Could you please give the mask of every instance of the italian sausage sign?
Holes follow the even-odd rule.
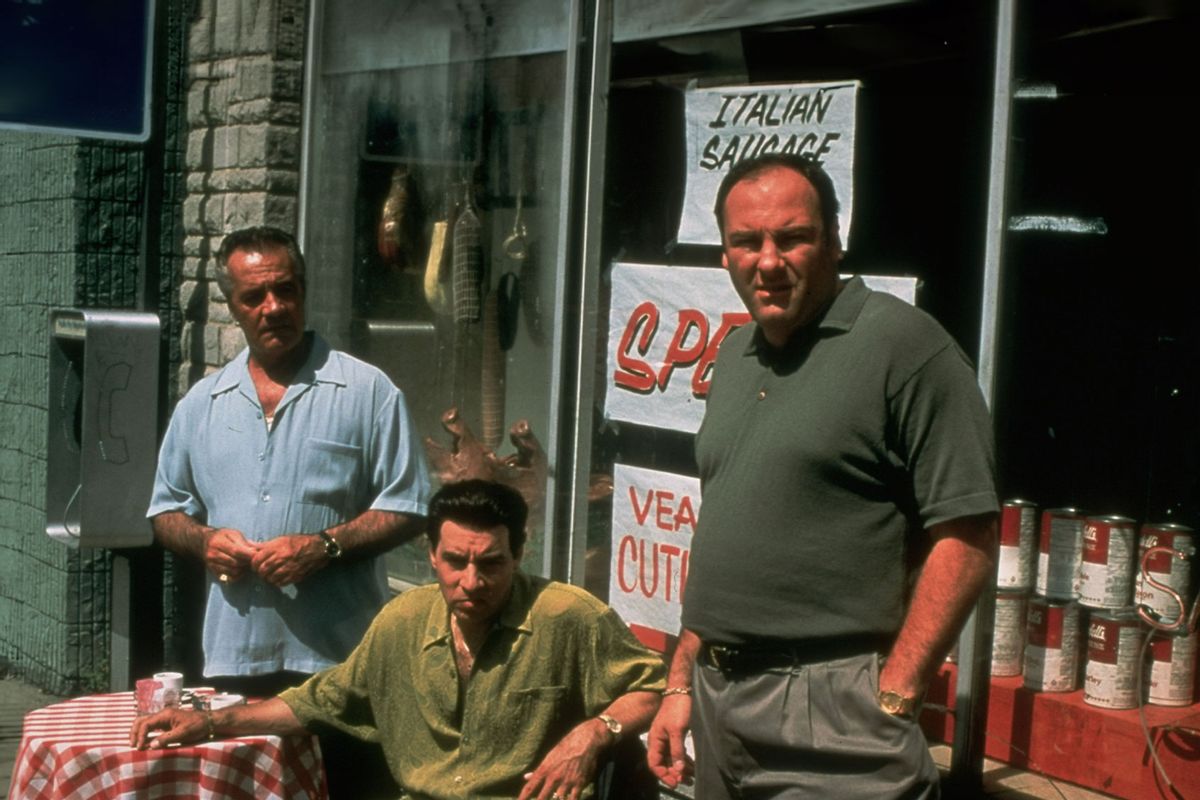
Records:
[[[685,91],[687,156],[685,196],[677,238],[680,243],[720,245],[720,237],[712,209],[719,185],[726,172],[739,161],[768,153],[792,153],[808,156],[822,165],[833,180],[840,204],[839,223],[843,246],[848,249],[853,193],[853,167],[857,93],[861,84],[855,80],[826,83],[734,86],[703,88],[690,87]]]

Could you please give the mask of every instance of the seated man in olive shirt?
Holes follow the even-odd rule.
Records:
[[[141,748],[251,733],[297,734],[315,723],[329,725],[359,737],[381,743],[391,771],[410,798],[504,798],[573,800],[586,794],[602,752],[618,740],[645,730],[658,707],[665,674],[661,658],[638,643],[613,611],[579,588],[525,575],[518,568],[525,537],[526,507],[518,492],[496,483],[473,480],[444,486],[431,501],[428,522],[430,558],[438,583],[406,592],[385,606],[348,660],[265,702],[211,712],[171,709],[136,721],[131,732],[131,745]],[[151,731],[164,730],[152,741]]]

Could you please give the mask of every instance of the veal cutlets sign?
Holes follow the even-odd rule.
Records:
[[[614,468],[613,520],[609,602],[643,643],[660,651],[668,649],[669,641],[678,633],[692,539],[700,506],[699,479],[618,464]]]
[[[723,175],[738,161],[767,153],[797,153],[820,162],[833,180],[841,203],[839,222],[844,247],[848,242],[853,202],[853,163],[858,81],[844,81],[831,83],[690,88],[686,92],[687,167],[685,197],[677,238],[678,242],[696,244],[721,244],[711,207]]]

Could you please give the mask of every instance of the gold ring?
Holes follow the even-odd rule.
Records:
[[[226,584],[230,582],[230,575],[222,573],[218,577],[218,579],[221,583]]]

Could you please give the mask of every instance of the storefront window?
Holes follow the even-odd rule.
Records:
[[[1026,13],[1017,34],[1019,92],[1008,171],[990,162],[997,22],[993,5],[879,1],[803,4],[733,0],[655,4],[635,2],[387,2],[317,3],[304,218],[310,266],[310,319],[336,343],[385,369],[404,390],[439,479],[487,475],[514,483],[535,508],[525,569],[572,579],[615,606],[647,643],[669,650],[686,580],[689,537],[700,507],[692,440],[704,400],[705,359],[739,318],[676,314],[639,322],[622,268],[650,266],[679,286],[722,281],[719,246],[680,236],[690,172],[686,131],[689,93],[717,87],[853,86],[853,221],[843,271],[912,280],[917,300],[974,357],[980,352],[981,325],[999,309],[998,343],[994,405],[1001,495],[1154,521],[1197,526],[1197,327],[1191,306],[1197,281],[1182,240],[1195,216],[1188,119],[1195,14],[1171,4],[1143,4],[1145,12],[1043,8]],[[1011,174],[1000,297],[984,293],[989,181]],[[651,396],[673,381],[691,387],[675,418],[633,421],[612,412],[615,391]],[[393,575],[412,582],[430,579],[421,544],[391,555]],[[603,75],[593,92],[570,76],[573,48],[592,49]],[[572,131],[592,101],[605,117],[599,138],[571,152]],[[618,350],[645,360],[654,336],[675,344],[674,363],[613,365]],[[582,5],[607,22],[592,39],[568,32]],[[566,200],[599,188],[600,206],[573,211]]]
[[[845,205],[853,205],[843,272],[915,279],[917,304],[937,317],[969,354],[977,351],[989,115],[990,40],[993,22],[977,9],[960,9],[953,14],[905,5],[816,19],[764,20],[770,24],[614,43],[612,59],[602,265],[605,275],[598,338],[608,348],[603,397],[597,397],[599,424],[592,442],[593,472],[611,475],[629,466],[644,473],[628,473],[606,505],[589,516],[587,585],[636,621],[657,629],[647,639],[669,646],[681,605],[679,585],[686,573],[690,535],[700,503],[693,452],[696,405],[703,406],[704,360],[698,338],[713,346],[743,308],[735,296],[728,308],[696,296],[691,308],[706,308],[707,327],[689,329],[674,309],[660,319],[650,350],[661,358],[676,334],[681,362],[668,376],[671,383],[696,383],[675,417],[651,425],[612,418],[613,394],[632,394],[613,374],[623,369],[611,350],[623,340],[611,326],[636,323],[609,315],[622,290],[618,263],[681,271],[680,286],[705,284],[731,294],[717,244],[681,240],[681,220],[691,213],[711,220],[711,193],[695,213],[685,201],[687,184],[700,169],[686,153],[689,95],[722,86],[736,97],[732,109],[763,86],[763,129],[745,135],[740,146],[755,147],[787,127],[774,124],[791,98],[801,98],[811,85],[844,87],[855,115],[836,135],[851,137],[853,184],[838,189]],[[662,394],[662,362],[654,362],[659,385],[641,396]],[[633,29],[617,5],[615,31]],[[627,341],[622,355],[638,355],[638,343]],[[757,97],[746,103],[744,117],[752,116]],[[671,304],[665,292],[648,301]],[[637,309],[638,301],[624,300],[627,309]],[[776,137],[783,147],[791,134]]]
[[[487,4],[362,2],[353,4],[324,3],[318,8],[304,235],[310,263],[309,314],[315,325],[341,346],[385,370],[404,391],[437,480],[492,476],[516,486],[531,504],[531,535],[525,556],[526,570],[544,572],[548,434],[555,423],[550,391],[555,325],[556,257],[559,247],[566,20],[564,3],[542,1],[491,7]],[[420,583],[431,578],[422,541],[392,552],[389,567],[395,577]]]

